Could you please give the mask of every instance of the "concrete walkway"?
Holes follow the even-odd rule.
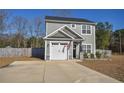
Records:
[[[84,66],[82,66],[74,62],[54,62],[36,61],[29,61],[31,62],[25,61],[17,61],[15,62],[9,66],[4,68],[0,69],[0,82],[13,83],[89,83],[95,82],[93,83],[114,83],[118,82],[118,83],[120,82],[112,78],[97,72],[88,68]]]

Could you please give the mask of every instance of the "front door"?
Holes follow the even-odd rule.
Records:
[[[73,58],[77,58],[77,59],[81,56],[79,55],[80,53],[80,43],[78,42],[74,42],[73,45]]]
[[[74,44],[73,47],[73,58],[76,58],[76,44]]]

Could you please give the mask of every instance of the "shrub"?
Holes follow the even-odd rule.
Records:
[[[101,58],[101,53],[97,51],[96,53],[96,57],[99,58]]]
[[[86,53],[83,54],[84,58],[88,58],[88,54]]]
[[[105,58],[109,57],[107,55],[107,51],[105,51],[104,54],[104,58]]]
[[[92,52],[90,55],[91,58],[94,58],[94,54]]]

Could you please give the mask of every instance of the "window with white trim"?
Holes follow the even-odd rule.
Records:
[[[91,34],[91,26],[89,25],[87,25],[87,34]]]
[[[82,34],[86,34],[86,29],[87,31],[86,25],[82,25]]]
[[[85,45],[84,43],[82,46],[82,51],[85,53],[91,53],[91,50],[92,48],[90,44]]]
[[[87,45],[87,53],[91,53],[91,45]]]
[[[86,45],[82,45],[82,50],[85,54],[87,52],[86,47]]]
[[[90,26],[92,25],[82,25],[82,29],[81,33],[84,34],[91,34],[92,27]]]
[[[71,28],[72,28],[76,29],[76,24],[71,24]]]

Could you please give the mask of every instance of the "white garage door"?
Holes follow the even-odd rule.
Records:
[[[50,45],[50,59],[53,60],[66,60],[67,58],[67,48],[68,42],[65,41],[61,42],[57,42],[53,41],[55,42],[52,41]]]

